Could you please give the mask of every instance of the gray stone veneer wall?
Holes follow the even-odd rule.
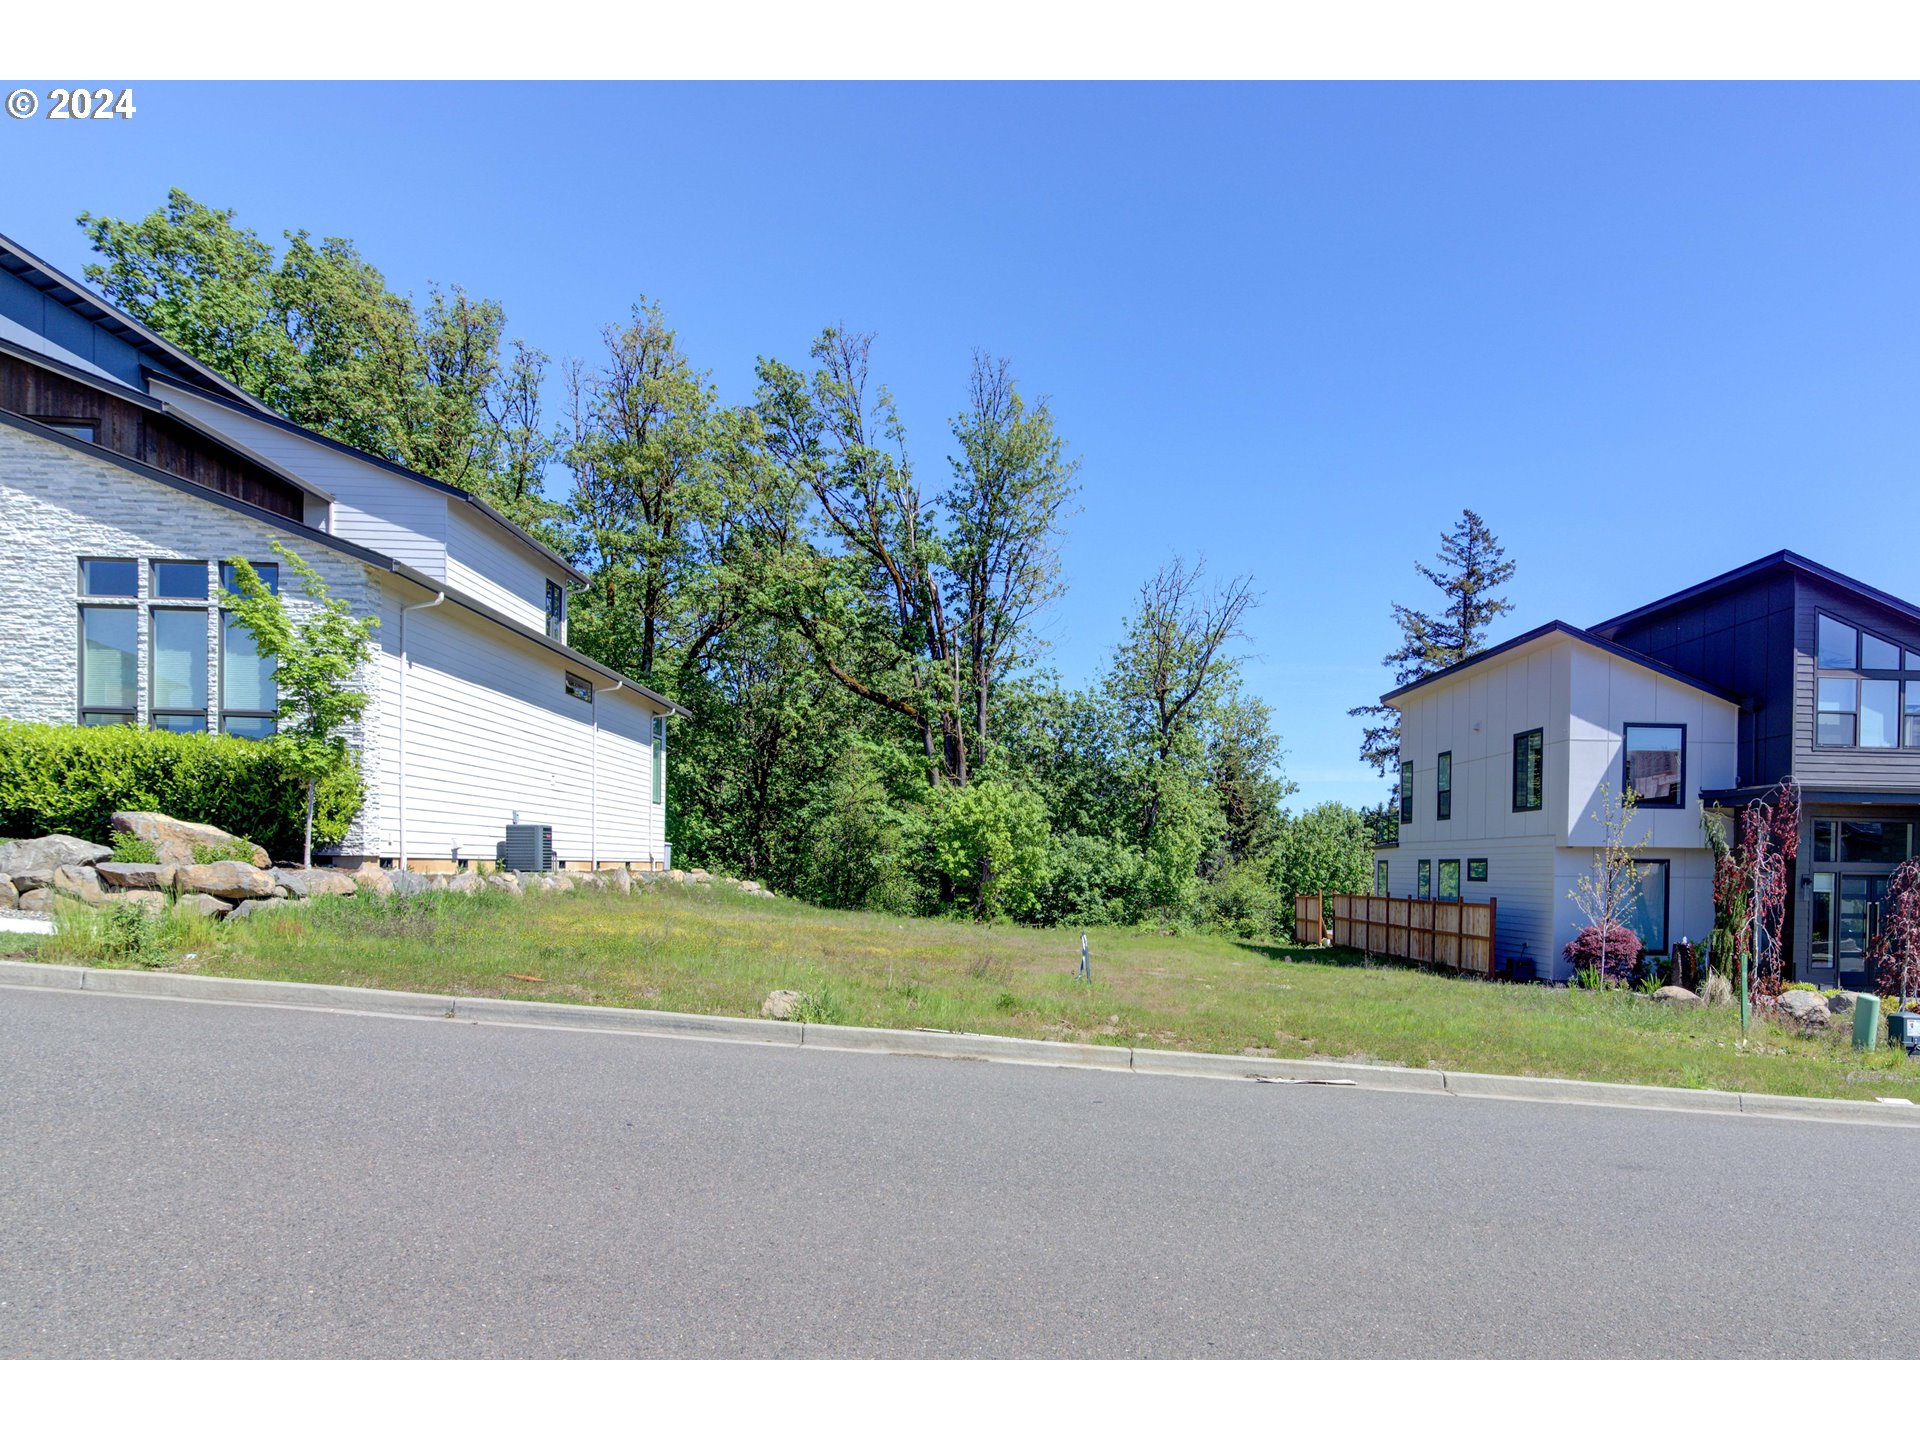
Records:
[[[367,566],[333,549],[128,471],[108,460],[0,425],[0,716],[69,725],[78,721],[80,558],[219,560],[238,554],[255,561],[274,561],[270,543],[279,539],[316,569],[335,595],[364,615],[380,603]],[[365,852],[365,836],[379,834],[378,749],[363,742],[380,733],[380,688],[369,673],[360,681],[372,700],[361,726],[348,739],[361,756],[366,785],[366,808],[340,847],[344,853]],[[208,690],[214,728],[218,728],[220,637],[215,603],[208,601]],[[140,720],[148,717],[151,633],[143,612],[138,667]],[[87,599],[88,604],[150,607],[151,571],[142,564],[138,600]],[[282,597],[296,616],[307,606],[296,579],[283,572]],[[213,574],[209,594],[218,595],[217,572]]]

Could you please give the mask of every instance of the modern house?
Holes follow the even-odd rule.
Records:
[[[335,596],[379,620],[376,657],[361,682],[373,698],[355,743],[368,801],[335,858],[440,870],[492,859],[509,823],[551,825],[555,857],[567,866],[665,865],[666,723],[684,708],[567,645],[567,588],[584,579],[566,560],[468,492],[298,426],[3,236],[0,240],[0,600],[7,618],[7,664],[0,671],[0,717],[83,725],[128,724],[260,738],[274,730],[274,675],[224,608],[228,557],[243,556],[277,586],[276,540],[316,568]],[[280,593],[296,615],[306,601],[293,584]]]
[[[1382,698],[1401,713],[1400,843],[1376,854],[1376,892],[1498,902],[1497,958],[1531,960],[1542,977],[1567,973],[1560,951],[1585,921],[1569,896],[1598,844],[1602,784],[1637,794],[1641,884],[1634,925],[1651,954],[1666,955],[1679,938],[1703,939],[1711,930],[1713,865],[1700,824],[1701,806],[1734,812],[1791,777],[1802,787],[1803,828],[1789,904],[1787,974],[1826,986],[1870,987],[1869,956],[1889,878],[1920,841],[1920,608],[1785,550],[1585,629],[1555,621]]]

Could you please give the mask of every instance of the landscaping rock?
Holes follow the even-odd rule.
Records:
[[[675,883],[684,883],[688,878],[687,872],[676,868],[665,871],[665,878],[669,881]]]
[[[609,889],[621,894],[630,894],[634,883],[632,875],[624,868],[617,868],[602,872],[602,888]]]
[[[55,870],[51,878],[51,887],[55,892],[67,895],[92,905],[100,904],[106,899],[106,892],[95,870],[90,867],[75,865],[62,865]]]
[[[271,872],[273,878],[291,897],[305,899],[320,895],[350,896],[357,890],[356,880],[344,870],[318,867],[312,869],[278,868]]]
[[[132,835],[153,845],[160,861],[177,865],[192,865],[194,846],[221,846],[250,843],[215,826],[184,821],[156,812],[115,812],[110,822],[115,830]],[[255,844],[251,862],[258,868],[269,867],[270,859],[265,850]]]
[[[16,908],[19,897],[19,892],[8,877],[0,876],[0,910]]]
[[[713,878],[707,870],[696,868],[686,872],[686,878],[694,883],[710,883]]]
[[[763,1002],[761,1010],[762,1017],[783,1021],[792,1019],[807,998],[804,992],[789,990],[777,990],[769,994]]]
[[[107,892],[106,899],[107,904],[138,905],[156,917],[164,913],[166,906],[166,896],[162,891],[143,889],[111,890]]]
[[[384,898],[393,893],[392,873],[370,861],[364,863],[351,873],[359,890]]]
[[[90,866],[111,858],[111,849],[70,835],[56,834],[34,839],[19,840],[0,844],[0,873],[9,876],[12,884],[20,891],[43,888],[51,882],[53,872],[63,866]]]
[[[496,872],[484,876],[484,882],[487,887],[517,896],[523,893],[523,888],[517,875],[512,872]]]
[[[220,861],[201,865],[189,865],[175,869],[175,883],[185,890],[226,900],[239,900],[271,897],[276,883],[270,872],[236,861]]]
[[[202,915],[216,918],[226,915],[234,908],[232,904],[211,894],[201,893],[190,893],[181,896],[176,903],[178,909],[197,912]]]
[[[119,889],[162,891],[171,888],[174,882],[176,867],[170,864],[103,861],[94,867],[101,880],[110,888]]]
[[[54,911],[55,891],[42,887],[21,895],[15,907],[22,912],[38,914],[50,914]]]
[[[405,896],[420,894],[430,891],[432,887],[430,881],[426,875],[409,870],[397,869],[391,871],[381,872],[388,880],[388,893],[392,895]]]
[[[1666,1002],[1683,1006],[1701,1004],[1701,997],[1681,986],[1669,985],[1661,987],[1653,992],[1652,998],[1656,1001]]]
[[[549,877],[551,890],[561,892],[567,892],[578,888],[576,878],[570,875],[563,872],[554,874]]]
[[[478,893],[487,888],[485,877],[470,873],[461,873],[450,878],[447,888],[450,893],[467,894]]]
[[[242,919],[251,914],[287,905],[286,900],[269,897],[245,900],[233,907],[226,918],[230,921]]]
[[[1851,993],[1842,991],[1825,996],[1830,1013],[1834,1015],[1840,1015],[1850,1013],[1855,1006],[1855,997]]]
[[[1831,1013],[1825,997],[1815,992],[1807,991],[1787,991],[1781,995],[1778,1002],[1780,1010],[1794,1020],[1813,1026],[1825,1025],[1830,1018]]]

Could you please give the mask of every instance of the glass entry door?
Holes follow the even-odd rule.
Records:
[[[1889,882],[1889,877],[1842,874],[1838,881],[1838,900],[1835,930],[1840,987],[1853,990],[1871,990],[1877,987],[1870,952],[1873,940],[1878,933]]]

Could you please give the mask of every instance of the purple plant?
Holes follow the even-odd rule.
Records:
[[[1572,965],[1577,975],[1592,972],[1603,983],[1629,983],[1637,970],[1642,948],[1641,938],[1625,925],[1614,923],[1606,926],[1591,925],[1579,931],[1574,939],[1564,947],[1563,955]]]

